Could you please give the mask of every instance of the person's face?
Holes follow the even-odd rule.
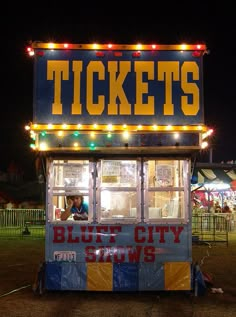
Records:
[[[74,200],[74,204],[77,206],[79,206],[82,202],[82,198],[79,196],[75,196],[73,202]]]

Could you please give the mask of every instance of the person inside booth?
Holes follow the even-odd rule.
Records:
[[[75,220],[88,220],[88,206],[86,202],[84,202],[84,198],[83,195],[76,195],[72,196],[67,196],[67,206],[64,212],[61,213],[61,215],[60,219],[63,221],[69,219],[67,218],[72,218]]]

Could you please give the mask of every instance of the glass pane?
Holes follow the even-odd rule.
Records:
[[[113,219],[117,218],[136,217],[137,215],[137,211],[136,207],[137,203],[137,196],[136,192],[119,191],[117,192],[107,190],[103,190],[102,192],[101,190],[101,218],[104,219],[113,218]]]
[[[149,161],[148,162],[148,187],[182,187],[183,185],[183,161],[177,160],[151,160]]]
[[[53,171],[54,179],[54,186],[57,187],[63,186],[64,187],[87,187],[89,184],[89,161],[65,161],[67,162],[59,161],[54,161]]]
[[[111,187],[134,187],[136,186],[137,178],[137,165],[136,161],[120,160],[103,160],[101,163],[101,184],[102,186]]]
[[[149,192],[148,195],[148,200],[149,204],[148,208],[149,216],[150,219],[161,218],[183,218],[184,216],[184,192],[182,191],[166,191],[164,192],[160,191],[158,192]]]

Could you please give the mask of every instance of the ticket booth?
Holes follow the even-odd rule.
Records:
[[[60,44],[34,42],[29,50],[35,61],[34,104],[34,118],[28,127],[33,141],[31,147],[42,159],[45,165],[46,197],[45,287],[49,290],[115,291],[192,290],[191,182],[192,158],[204,145],[210,132],[204,124],[202,80],[202,60],[206,49],[205,45],[122,45]],[[61,220],[61,216],[68,207],[67,196],[81,195],[88,207],[88,219],[74,221],[73,214],[65,220]]]

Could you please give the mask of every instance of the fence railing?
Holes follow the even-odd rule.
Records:
[[[39,209],[0,209],[0,238],[32,237],[33,238],[45,238],[45,210]]]
[[[225,242],[228,246],[228,232],[234,229],[234,224],[232,220],[232,216],[229,214],[218,214],[204,213],[202,214],[198,214],[192,215],[192,230],[193,242],[197,242],[201,241],[206,242]]]

